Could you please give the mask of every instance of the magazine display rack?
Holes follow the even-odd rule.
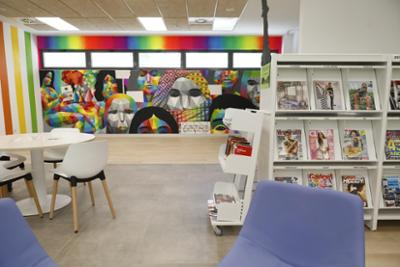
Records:
[[[390,83],[388,101],[386,112],[386,119],[387,117],[386,127],[385,143],[391,138],[394,142],[389,145],[389,148],[385,145],[385,149],[383,159],[383,174],[380,178],[379,184],[382,185],[384,180],[392,180],[392,183],[396,189],[389,190],[379,187],[376,197],[379,202],[379,206],[376,212],[377,220],[400,220],[400,150],[400,55],[395,55],[390,58],[389,62],[391,69]],[[392,138],[389,133],[394,133]],[[386,195],[386,200],[384,199],[384,195]]]
[[[223,122],[232,132],[245,138],[251,145],[252,149],[251,156],[240,155],[232,154],[226,155],[226,144],[221,145],[218,157],[222,170],[227,173],[244,178],[244,188],[243,192],[239,192],[240,182],[241,179],[237,179],[233,182],[219,182],[215,183],[212,194],[212,198],[209,202],[209,206],[212,205],[215,210],[213,216],[210,214],[210,221],[216,235],[222,235],[222,226],[233,226],[242,225],[246,216],[250,204],[254,181],[256,172],[256,168],[261,137],[263,119],[265,114],[261,111],[251,110],[243,110],[228,108],[225,112]],[[221,202],[216,200],[216,196],[229,196],[229,202]]]
[[[266,166],[263,176],[271,179],[311,186],[329,187],[334,190],[356,192],[362,199],[366,197],[364,218],[367,227],[376,230],[378,220],[393,219],[400,219],[400,206],[384,207],[382,188],[382,176],[395,175],[400,176],[400,159],[387,160],[385,155],[386,139],[386,129],[400,130],[400,107],[396,110],[391,110],[389,101],[400,104],[400,57],[396,63],[388,55],[298,55],[276,55],[272,56],[270,88],[261,91],[261,99],[260,108],[271,113],[271,119],[274,129],[269,129],[268,142],[273,149],[262,146],[259,157],[272,160],[265,161]],[[394,99],[389,100],[391,80],[399,80]],[[396,198],[391,191],[389,197]],[[400,140],[397,144],[397,150],[400,145]],[[397,136],[396,131],[391,134]],[[400,189],[397,198],[400,198]]]

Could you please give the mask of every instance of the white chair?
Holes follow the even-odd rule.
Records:
[[[58,167],[57,166],[57,163],[61,163],[63,160],[66,152],[68,148],[66,147],[60,147],[62,148],[58,148],[46,149],[44,152],[44,162],[48,163],[52,163],[54,168]],[[75,128],[55,128],[51,130],[51,133],[80,133],[79,129]]]
[[[54,179],[52,196],[49,219],[53,219],[57,191],[58,189],[58,182],[60,178],[67,180],[70,184],[71,190],[73,217],[74,231],[76,234],[79,230],[76,187],[78,183],[88,182],[92,205],[95,205],[92,185],[91,180],[100,179],[102,183],[105,195],[107,199],[111,213],[113,218],[115,218],[115,212],[110,195],[104,172],[104,169],[107,163],[108,153],[108,146],[106,141],[98,141],[96,142],[91,142],[75,144],[70,145],[62,163],[58,169],[54,170]]]
[[[30,172],[25,170],[16,169],[16,168],[11,170],[6,168],[5,164],[0,164],[0,198],[4,198],[8,196],[8,189],[7,187],[9,184],[21,179],[24,179],[27,187],[28,192],[31,198],[33,198],[35,204],[37,209],[40,216],[41,217],[43,217],[43,213],[39,202],[35,187],[34,186],[32,182],[32,176]]]
[[[17,154],[6,152],[1,151],[0,154],[0,163],[2,163],[4,167],[8,169],[12,169],[18,167],[22,168],[23,170],[25,166],[24,163],[26,161],[26,157]]]
[[[4,164],[2,165],[7,169],[13,169],[18,167],[22,170],[26,169],[25,168],[25,165],[26,157],[17,154],[6,152],[0,152],[0,164]],[[8,193],[12,191],[12,182],[11,182],[7,184],[8,189]]]

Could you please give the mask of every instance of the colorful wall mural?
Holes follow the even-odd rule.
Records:
[[[86,133],[178,133],[184,129],[200,133],[206,131],[224,134],[227,130],[221,121],[226,107],[257,108],[260,100],[259,86],[260,74],[259,70],[214,70],[140,69],[132,70],[130,76],[121,78],[117,70],[41,70],[41,96],[46,130],[55,127],[75,127]],[[37,36],[38,52],[53,50],[99,50],[122,51],[130,50],[195,51],[261,51],[263,43],[261,36],[77,36],[70,35],[66,36]],[[271,36],[270,41],[271,50],[281,53],[282,36]]]
[[[0,120],[0,134],[11,134],[37,132],[42,130],[42,121],[40,99],[39,95],[40,89],[39,80],[38,57],[38,52],[36,44],[36,37],[31,34],[13,25],[6,23],[0,22],[0,107],[1,111]]]
[[[259,101],[259,86],[260,72],[253,70],[161,70],[157,69],[143,70],[132,70],[129,77],[117,79],[119,71],[111,70],[42,70],[40,74],[41,80],[41,97],[45,126],[48,130],[55,127],[74,127],[88,133],[179,133],[183,123],[197,123],[204,129],[204,122],[208,122],[212,133],[224,133],[226,130],[222,124],[223,110],[228,107],[251,108],[257,108]],[[221,90],[210,90],[211,85],[215,86]]]

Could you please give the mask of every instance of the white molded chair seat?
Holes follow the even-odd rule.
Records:
[[[67,151],[68,147],[62,147],[58,148],[53,148],[44,150],[44,155],[43,153],[44,158],[44,162],[49,163],[53,163],[54,167],[56,167],[57,163],[61,163],[63,160]],[[55,128],[51,130],[51,133],[80,133],[79,129],[75,128]]]
[[[26,157],[17,154],[6,152],[0,152],[0,162],[5,168],[10,169],[18,167],[24,168],[24,162],[26,161]]]
[[[96,179],[100,179],[102,183],[104,192],[108,202],[113,218],[115,218],[115,212],[109,192],[104,172],[104,168],[106,167],[108,155],[108,146],[106,141],[94,141],[96,142],[91,142],[75,144],[70,145],[66,153],[63,161],[59,168],[53,171],[54,175],[52,198],[50,209],[50,219],[52,219],[54,215],[54,210],[59,179],[61,178],[66,180],[70,183],[72,199],[72,208],[73,214],[74,232],[77,233],[79,229],[78,219],[77,200],[76,188],[78,183],[87,182],[93,207],[95,204],[93,190],[91,182]]]
[[[32,182],[32,176],[29,170],[22,170],[18,168],[11,169],[7,169],[4,164],[0,164],[0,198],[7,197],[8,192],[8,188],[7,187],[9,184],[21,179],[24,179],[30,196],[34,201],[37,209],[40,216],[43,217],[43,213],[39,202],[35,187],[34,186]]]

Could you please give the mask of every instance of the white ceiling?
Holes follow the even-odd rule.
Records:
[[[248,0],[246,5],[246,0],[0,0],[0,14],[10,20],[19,23],[20,18],[30,16],[61,16],[72,24],[84,30],[73,34],[112,34],[116,35],[139,34],[178,34],[227,35],[262,34],[261,0]],[[270,8],[269,16],[269,35],[282,35],[291,30],[298,28],[299,20],[299,0],[267,0]],[[188,25],[187,16],[205,15],[212,12],[216,16],[240,16],[238,23],[233,31],[221,32],[213,32],[210,25]],[[168,32],[146,32],[136,18],[140,16],[159,16],[163,16],[168,28]],[[69,33],[56,31],[44,24],[39,24],[31,27],[33,32],[43,35],[67,34]],[[150,9],[151,3],[155,3],[156,9]],[[123,9],[124,5],[130,7],[129,10]]]

